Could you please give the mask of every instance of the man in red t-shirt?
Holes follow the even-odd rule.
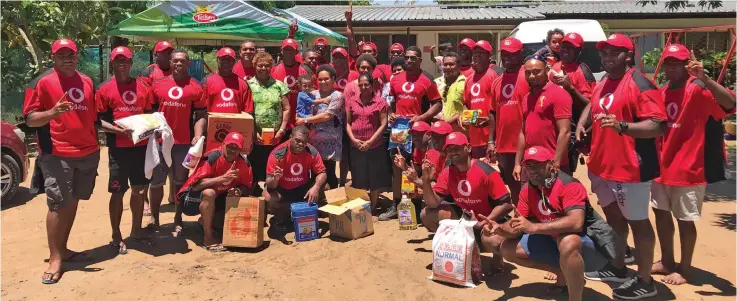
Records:
[[[321,191],[327,180],[326,169],[318,150],[308,143],[309,130],[303,126],[296,126],[292,132],[290,139],[275,148],[269,156],[266,171],[267,175],[265,185],[266,189],[263,193],[263,197],[267,200],[270,212],[274,215],[273,221],[270,223],[275,230],[282,232],[289,229],[290,223],[290,203],[306,201],[310,203],[316,203],[319,199]]]
[[[469,38],[464,38],[459,42],[458,46],[458,53],[460,61],[460,70],[461,74],[468,78],[472,77],[474,70],[472,67],[472,63],[473,49],[477,43],[473,39]]]
[[[111,194],[109,210],[112,229],[112,245],[118,248],[118,254],[127,254],[127,247],[122,238],[120,227],[121,218],[123,211],[123,198],[126,191],[131,187],[130,204],[132,219],[130,237],[138,241],[150,239],[141,230],[144,200],[148,190],[149,179],[145,177],[145,160],[148,138],[134,145],[130,135],[131,130],[121,128],[115,125],[113,121],[131,116],[146,113],[151,113],[151,99],[150,88],[131,76],[130,71],[132,64],[132,52],[126,47],[120,46],[113,49],[110,56],[113,68],[114,76],[100,87],[95,95],[97,108],[103,129],[107,132],[107,142],[109,161],[109,173],[108,190]]]
[[[522,99],[529,91],[529,86],[524,76],[524,71],[521,67],[524,62],[523,44],[515,38],[506,38],[501,43],[500,49],[502,63],[505,67],[504,72],[492,83],[491,92],[491,104],[489,118],[489,139],[487,151],[487,155],[492,161],[498,161],[498,166],[506,185],[508,184],[515,204],[520,190],[520,182],[513,177],[519,134],[522,129],[522,109],[521,105]]]
[[[492,274],[501,274],[502,260],[499,250],[504,237],[496,235],[481,235],[481,230],[488,219],[501,223],[506,222],[509,213],[513,210],[509,193],[498,172],[491,166],[470,156],[471,146],[465,135],[459,132],[453,132],[447,136],[444,149],[451,164],[441,171],[433,185],[432,177],[435,173],[436,166],[427,160],[422,165],[423,191],[424,200],[427,206],[421,213],[423,225],[431,232],[437,230],[440,220],[449,219],[459,219],[463,215],[469,215],[471,219],[480,220],[474,227],[475,238],[482,251],[495,253],[492,265],[494,270]]]
[[[174,48],[172,44],[167,41],[160,41],[155,44],[154,53],[155,63],[148,66],[138,74],[137,80],[150,87],[153,83],[159,79],[170,75],[172,71],[170,67],[170,58]]]
[[[234,113],[247,112],[253,114],[254,109],[251,91],[246,81],[233,72],[233,67],[236,62],[235,51],[228,47],[223,47],[217,52],[218,70],[205,77],[202,86],[204,99],[201,101],[207,104],[207,113]]]
[[[472,148],[472,157],[476,159],[485,157],[489,138],[489,114],[492,96],[491,89],[493,81],[504,71],[501,68],[494,66],[493,70],[489,68],[490,64],[490,57],[493,49],[490,43],[484,40],[479,40],[473,47],[473,52],[472,59],[474,72],[467,78],[463,95],[464,107],[469,110],[480,110],[479,116],[474,124],[465,123],[463,126],[469,128],[468,134]]]
[[[329,64],[328,58],[328,54],[331,48],[328,41],[323,37],[319,37],[314,40],[312,49],[316,52],[317,56],[317,60],[316,62],[318,66],[324,64]]]
[[[257,46],[255,42],[251,41],[244,41],[240,46],[239,54],[240,58],[231,71],[244,80],[248,80],[255,76],[256,72],[256,67],[253,63],[253,59],[257,51]]]
[[[281,45],[281,51],[282,59],[280,63],[272,68],[271,75],[274,79],[278,80],[286,84],[290,90],[288,97],[291,108],[297,108],[297,98],[299,91],[298,79],[301,75],[308,74],[314,77],[314,71],[296,61],[295,57],[299,49],[298,42],[291,38],[286,38]],[[296,110],[291,110],[291,115],[288,124],[290,128],[294,126]]]
[[[48,268],[42,276],[42,284],[56,284],[61,276],[62,260],[89,260],[89,255],[79,252],[73,252],[67,248],[68,239],[76,214],[79,200],[87,200],[91,196],[96,178],[100,154],[97,136],[98,119],[92,80],[76,70],[78,62],[77,45],[70,39],[58,39],[51,46],[53,66],[37,83],[24,106],[23,113],[28,126],[36,129],[41,156],[40,160],[45,181],[48,211],[46,218],[48,242],[50,254]]]
[[[231,132],[225,138],[221,147],[212,151],[205,155],[177,194],[177,204],[185,215],[192,216],[201,215],[199,222],[204,228],[203,244],[209,252],[218,252],[226,250],[221,243],[217,243],[214,233],[214,228],[222,229],[224,220],[226,200],[227,196],[246,196],[250,195],[253,177],[250,163],[240,154],[245,146],[245,138],[241,133]]]
[[[525,267],[547,271],[553,273],[557,276],[555,285],[548,290],[549,293],[568,293],[568,301],[581,301],[585,282],[584,275],[584,254],[594,254],[598,252],[592,239],[586,235],[587,223],[596,217],[588,202],[588,193],[582,184],[568,175],[557,173],[552,152],[544,147],[533,146],[524,151],[524,169],[531,179],[523,186],[514,216],[507,224],[499,225],[488,219],[484,228],[485,232],[506,237],[502,245],[501,252],[506,260]]]
[[[542,147],[554,154],[554,168],[570,175],[567,152],[571,134],[570,125],[572,100],[569,94],[562,88],[549,81],[548,74],[549,69],[544,61],[533,58],[527,61],[524,65],[525,74],[530,90],[523,100],[522,104],[523,112],[523,130],[520,131],[515,162],[514,177],[523,183],[527,182],[522,175],[521,163],[523,159],[525,149],[531,147]]]
[[[550,80],[555,84],[560,86],[568,92],[572,99],[572,123],[571,128],[575,129],[576,125],[584,108],[590,103],[591,93],[596,84],[596,79],[588,66],[579,60],[583,50],[584,40],[578,33],[572,32],[565,35],[560,45],[560,61],[554,64],[551,69],[550,76]],[[575,139],[571,139],[569,142],[568,156],[569,168],[572,174],[576,169],[580,152],[577,148],[581,147],[575,143]]]
[[[172,75],[161,79],[155,82],[152,89],[152,103],[164,116],[173,134],[174,145],[171,150],[172,166],[168,166],[163,162],[154,169],[151,181],[151,210],[154,228],[159,227],[159,209],[163,196],[163,186],[170,171],[172,175],[171,185],[178,191],[186,180],[189,172],[180,162],[183,162],[190,147],[204,134],[206,122],[206,104],[203,100],[203,91],[201,85],[193,78],[188,75],[189,59],[185,51],[177,50],[172,53],[171,59]],[[181,208],[177,207],[175,215],[176,233],[178,234],[182,229]]]
[[[580,139],[585,134],[584,126],[591,124],[591,151],[587,163],[592,190],[596,195],[609,223],[618,235],[617,244],[621,251],[613,265],[609,264],[598,271],[586,274],[587,279],[602,280],[627,281],[613,292],[614,297],[632,300],[654,296],[658,294],[651,276],[655,237],[654,231],[648,219],[651,180],[660,174],[659,161],[654,138],[662,135],[666,126],[666,116],[661,93],[655,85],[640,72],[629,67],[627,62],[634,48],[631,40],[625,35],[613,34],[608,39],[597,44],[603,65],[608,74],[596,87],[592,93],[593,102],[585,108],[577,125],[576,136]],[[638,275],[627,280],[624,257],[629,225],[632,229],[637,253],[635,257],[638,263]]]
[[[735,111],[735,96],[733,92],[720,85],[705,74],[703,64],[695,59],[685,46],[678,44],[668,45],[663,55],[663,70],[669,84],[661,89],[668,118],[668,126],[661,140],[662,146],[660,156],[662,170],[659,178],[654,179],[651,189],[652,200],[651,205],[654,209],[658,236],[662,257],[661,261],[654,264],[652,272],[667,275],[662,281],[668,284],[678,285],[686,283],[690,279],[692,262],[697,235],[695,224],[700,218],[702,205],[707,183],[723,180],[725,162],[723,137],[719,121]],[[676,264],[674,258],[674,233],[673,216],[677,219],[681,246],[680,250],[681,258],[680,263]]]
[[[337,90],[343,92],[347,84],[354,79],[358,79],[359,73],[356,71],[349,69],[348,60],[349,54],[344,48],[340,47],[336,47],[332,52],[332,64],[336,71],[336,75],[335,86]]]
[[[432,76],[425,72],[421,68],[422,59],[421,57],[422,53],[419,47],[411,46],[406,50],[405,57],[407,61],[407,70],[393,77],[390,83],[390,88],[389,93],[395,100],[392,104],[392,109],[390,119],[391,124],[396,116],[411,117],[411,122],[420,120],[425,121],[430,121],[442,108],[441,98],[436,85]],[[423,110],[423,107],[427,108],[429,104],[429,109]]]

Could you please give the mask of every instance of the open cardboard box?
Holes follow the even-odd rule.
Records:
[[[334,205],[339,206],[349,201],[347,200],[353,200],[359,198],[364,200],[368,200],[370,199],[367,191],[350,187],[342,187],[334,189],[328,190],[324,192],[326,199],[328,205]]]
[[[370,203],[362,198],[357,198],[350,201],[343,200],[339,205],[329,204],[318,209],[329,214],[329,223],[330,235],[353,240],[374,234]]]

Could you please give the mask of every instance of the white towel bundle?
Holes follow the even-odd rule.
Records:
[[[167,166],[171,166],[172,162],[171,151],[174,144],[173,134],[171,129],[166,122],[163,114],[157,112],[152,114],[164,120],[154,131],[154,133],[149,137],[149,141],[147,147],[145,162],[145,170],[144,170],[146,178],[151,179],[153,171],[161,162],[161,159],[159,155],[159,145],[156,138],[158,136],[162,138],[161,152],[164,158],[164,162]],[[154,134],[159,132],[159,135]]]

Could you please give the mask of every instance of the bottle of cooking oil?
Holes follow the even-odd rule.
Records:
[[[410,199],[406,195],[402,195],[401,201],[397,207],[399,224],[399,230],[414,230],[418,228],[417,221],[417,217],[415,209],[415,206]]]

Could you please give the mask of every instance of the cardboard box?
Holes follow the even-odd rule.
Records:
[[[250,114],[246,113],[208,113],[207,136],[205,149],[205,153],[221,146],[224,139],[229,132],[238,132],[244,135],[245,141],[244,147],[246,155],[251,152],[254,134],[254,119]]]
[[[359,198],[364,200],[368,200],[370,199],[367,191],[350,187],[340,187],[340,188],[328,190],[324,192],[326,200],[329,205],[339,206],[349,201],[347,200],[353,200]]]
[[[329,214],[329,223],[330,235],[353,240],[374,234],[370,203],[363,199],[355,199],[350,201],[342,203],[341,205],[326,205],[318,209]]]
[[[222,242],[224,246],[256,248],[262,245],[264,241],[264,234],[265,208],[266,206],[264,198],[242,197],[228,197],[226,200],[226,211],[224,221],[223,237]]]

